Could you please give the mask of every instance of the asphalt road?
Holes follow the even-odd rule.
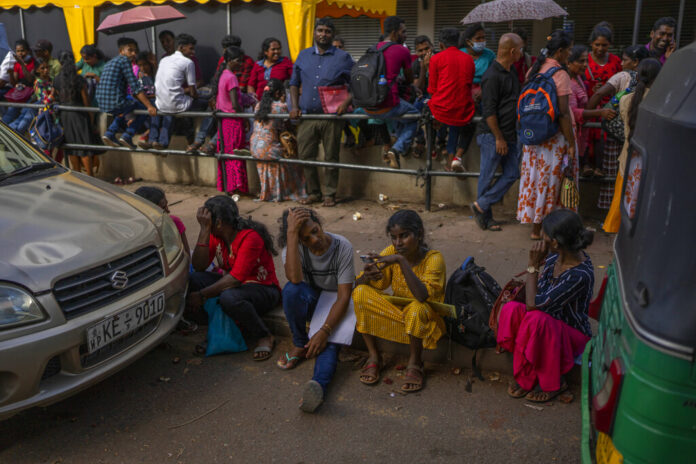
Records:
[[[297,409],[301,387],[311,376],[313,362],[305,362],[289,373],[276,368],[274,362],[290,345],[289,340],[281,338],[271,361],[254,363],[249,352],[203,359],[192,354],[194,345],[205,337],[201,331],[189,336],[172,334],[164,344],[118,374],[64,401],[45,408],[31,409],[0,423],[0,463],[166,463],[279,462],[288,463],[399,462],[579,463],[580,425],[579,385],[570,385],[576,399],[568,405],[557,400],[532,409],[525,400],[513,400],[505,394],[508,378],[473,382],[470,393],[466,388],[471,372],[467,369],[455,376],[448,365],[427,365],[426,387],[421,392],[405,396],[396,392],[401,382],[396,366],[407,360],[393,358],[383,376],[394,381],[367,388],[359,382],[355,359],[360,353],[345,354],[324,405],[312,416]],[[444,251],[449,273],[471,254],[501,283],[526,267],[530,228],[514,223],[513,216],[498,210],[496,217],[509,220],[501,233],[479,231],[467,210],[446,208],[423,214],[431,247]],[[383,228],[392,210],[385,205],[362,201],[320,210],[328,230],[350,237],[357,252],[378,251],[388,244]],[[195,241],[198,231],[194,212],[214,190],[199,187],[165,186],[173,213],[180,216],[188,228],[188,241]],[[277,230],[276,219],[287,204],[268,204],[242,200],[239,211],[267,224],[274,234]],[[611,258],[611,237],[599,232],[588,252],[593,259],[598,285]],[[353,222],[351,214],[359,210],[364,219]],[[277,260],[279,280],[286,281]]]

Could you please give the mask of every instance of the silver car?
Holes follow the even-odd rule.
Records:
[[[56,402],[98,382],[134,361],[161,342],[175,327],[183,312],[189,263],[175,225],[162,210],[130,193],[90,177],[70,171],[42,154],[0,123],[0,420],[25,409]]]

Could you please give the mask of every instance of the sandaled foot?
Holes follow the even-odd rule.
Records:
[[[591,177],[594,173],[594,171],[592,167],[586,165],[583,169],[581,175],[584,177]]]
[[[524,398],[529,401],[541,403],[549,401],[568,389],[567,383],[563,382],[558,390],[549,392],[540,390],[534,390],[529,392]]]
[[[302,205],[308,206],[317,203],[321,202],[322,200],[321,196],[317,194],[311,194],[307,197],[298,201]]]
[[[526,396],[530,391],[524,389],[514,380],[509,383],[507,391],[508,395],[513,398],[521,398]]]
[[[363,367],[360,372],[360,376],[359,378],[362,383],[368,385],[374,385],[378,383],[380,379],[381,362],[379,360],[375,361],[374,359],[368,359]]]
[[[401,391],[409,393],[420,391],[423,387],[424,374],[424,370],[422,366],[413,365],[409,365],[406,369],[404,377],[404,381],[401,388]]]
[[[193,154],[197,152],[200,148],[202,145],[202,143],[198,142],[194,142],[194,143],[188,146],[186,150],[186,153],[189,154]]]
[[[304,357],[306,353],[306,349],[294,347],[290,352],[286,352],[283,357],[277,361],[277,366],[281,369],[286,370],[290,370],[295,368]]]
[[[335,207],[337,203],[336,202],[335,197],[331,195],[329,195],[325,197],[325,198],[322,205],[325,207]]]
[[[272,355],[273,348],[276,340],[272,337],[266,337],[258,340],[258,344],[253,353],[253,361],[264,361],[270,358]]]
[[[605,174],[601,169],[597,168],[595,169],[594,169],[593,173],[595,177],[605,177]]]
[[[491,219],[488,220],[486,225],[486,229],[492,231],[502,231],[502,228],[500,223],[491,218]]]
[[[470,205],[471,209],[475,220],[480,229],[485,230],[487,227],[485,218],[483,212],[479,210],[479,208],[476,202],[475,202]]]

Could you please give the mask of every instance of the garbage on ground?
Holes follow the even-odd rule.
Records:
[[[356,212],[352,215],[354,221],[357,221],[362,219],[362,217],[361,213],[357,212]]]
[[[387,195],[380,193],[378,196],[378,201],[381,203],[387,201],[389,197]]]
[[[386,206],[388,207],[387,208],[392,211],[396,211],[401,209],[401,206],[399,205],[394,204],[390,204]]]
[[[180,362],[181,358],[177,356],[173,358],[172,361],[174,364],[178,364]]]
[[[538,411],[543,411],[544,408],[539,406],[534,405],[529,403],[524,403],[525,406]]]
[[[171,379],[169,377],[165,377],[163,376],[159,378],[159,381],[165,383],[169,382]]]
[[[202,358],[201,358],[198,357],[187,360],[186,363],[188,365],[200,365],[202,362]]]
[[[492,382],[495,382],[500,380],[500,375],[498,372],[494,372],[488,375],[488,380]]]
[[[439,203],[438,206],[438,208],[442,209],[442,208],[446,207],[446,204],[444,203]]]
[[[241,197],[237,194],[233,194],[231,198],[234,200],[232,201],[239,202],[240,198]]]
[[[456,368],[451,368],[451,371],[450,371],[452,375],[460,375],[462,370],[458,367],[454,367]]]
[[[393,381],[391,378],[387,377],[385,377],[383,381],[384,381],[385,384],[390,385],[394,382]]]

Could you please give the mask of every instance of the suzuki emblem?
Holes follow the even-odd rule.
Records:
[[[128,277],[126,272],[120,270],[115,272],[114,272],[110,278],[110,280],[114,289],[121,290],[127,286],[128,282]]]

